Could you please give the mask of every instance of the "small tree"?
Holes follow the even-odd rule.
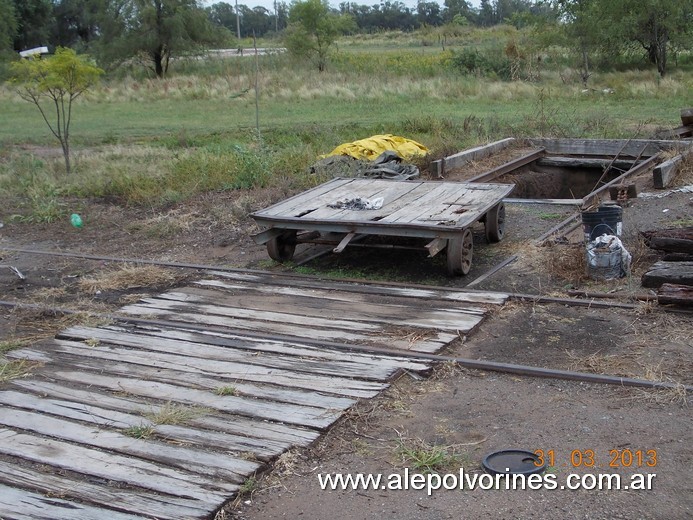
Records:
[[[339,15],[331,12],[327,0],[305,0],[294,2],[291,6],[289,14],[289,26],[285,40],[289,52],[296,56],[310,59],[316,62],[319,71],[324,71],[326,67],[329,53],[338,35],[352,31],[356,29],[356,25],[351,15]]]
[[[78,56],[73,50],[65,48],[57,48],[53,56],[45,58],[27,58],[11,64],[12,83],[17,86],[20,97],[36,105],[51,132],[60,142],[63,152],[67,173],[71,172],[69,140],[73,101],[96,83],[103,71],[89,62],[87,55]],[[55,118],[49,118],[49,111],[55,110]]]

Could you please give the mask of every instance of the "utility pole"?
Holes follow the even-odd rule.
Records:
[[[238,5],[238,0],[236,0],[235,3],[236,16],[237,34],[237,38],[239,42],[239,48],[240,46],[241,35],[240,30],[240,19]]]

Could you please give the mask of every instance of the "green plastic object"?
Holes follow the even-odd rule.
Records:
[[[79,214],[75,213],[71,215],[70,220],[71,224],[76,228],[82,228],[83,224],[83,222]]]

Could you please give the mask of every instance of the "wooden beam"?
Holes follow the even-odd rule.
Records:
[[[682,306],[693,307],[693,287],[691,286],[665,283],[658,290],[657,295],[658,303],[664,305],[668,305],[670,304]]]
[[[556,205],[562,205],[581,206],[582,202],[582,199],[533,199],[511,198],[506,198],[503,202],[507,204],[533,204]]]
[[[466,287],[471,287],[476,286],[506,266],[518,259],[518,255],[513,255],[499,263],[483,274],[468,284]]]
[[[583,200],[583,208],[588,208],[596,203],[599,195],[603,192],[609,190],[611,186],[622,184],[625,179],[638,174],[653,166],[653,165],[658,158],[658,154],[657,154],[640,163],[618,177],[608,182],[584,197]]]
[[[661,305],[678,305],[686,307],[693,307],[693,288],[689,285],[679,285],[670,283],[666,283],[661,286],[657,292],[657,302]]]
[[[693,227],[687,227],[685,228],[674,228],[659,230],[641,232],[647,246],[653,249],[676,253],[693,254]]]
[[[581,217],[580,213],[576,213],[571,215],[550,229],[535,240],[534,243],[536,245],[541,245],[546,239],[562,230],[568,226],[574,223],[575,220]]]
[[[429,253],[429,257],[433,257],[443,250],[447,245],[447,239],[435,238],[425,246]]]
[[[252,236],[253,239],[256,244],[261,245],[266,243],[272,239],[277,237],[282,234],[285,230],[277,228],[270,228]]]
[[[356,235],[357,234],[352,232],[345,235],[344,237],[339,243],[332,251],[335,253],[341,253],[346,247],[349,243]]]
[[[611,162],[607,159],[595,158],[563,157],[549,156],[538,159],[537,164],[539,166],[548,166],[564,168],[604,168]],[[613,162],[613,166],[620,169],[630,169],[633,165],[633,161],[623,160],[617,160]]]
[[[679,169],[683,164],[683,162],[689,158],[693,152],[693,148],[689,148],[689,149],[678,155],[656,166],[653,171],[653,175],[654,187],[657,189],[663,189],[668,187],[674,179]]]
[[[595,156],[613,158],[621,149],[626,140],[582,139],[529,139],[530,145],[546,148],[547,153],[557,155]],[[637,157],[644,148],[643,157],[650,157],[664,150],[681,150],[686,148],[690,145],[674,140],[640,140],[632,139],[623,150],[619,157]]]
[[[544,148],[540,148],[540,149],[509,162],[466,180],[466,182],[488,182],[528,164],[544,156],[546,152]]]
[[[446,170],[457,168],[472,161],[478,161],[494,154],[508,147],[515,142],[515,138],[509,138],[469,149],[433,162],[429,168],[431,172],[435,172],[440,178],[444,177]]]
[[[675,262],[657,261],[642,277],[642,283],[643,287],[657,288],[665,283],[669,283],[693,286],[693,262]]]

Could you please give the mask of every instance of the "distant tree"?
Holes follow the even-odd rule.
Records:
[[[608,31],[604,34],[608,46],[614,46],[623,41],[636,43],[643,48],[649,61],[656,66],[660,76],[664,77],[667,71],[669,49],[675,45],[689,49],[693,48],[693,2],[689,0],[622,0],[615,2],[599,0],[601,28]]]
[[[205,46],[219,43],[225,35],[209,22],[205,10],[200,7],[197,0],[107,0],[104,34],[100,40],[102,57],[109,61],[123,61],[139,54],[144,54],[151,63],[151,67],[157,77],[163,77],[167,72],[171,58]]]
[[[490,0],[481,0],[479,11],[478,21],[479,25],[484,26],[491,26],[496,23],[495,12]]]
[[[0,57],[4,54],[12,50],[14,41],[17,34],[18,27],[18,23],[15,12],[14,0],[0,0]]]
[[[262,36],[274,28],[274,23],[269,11],[262,6],[258,6],[251,9],[244,5],[238,5],[241,18],[241,37],[260,36]]]
[[[93,41],[99,37],[101,31],[100,26],[102,19],[106,0],[54,0],[53,16],[54,20],[53,33],[53,40],[54,44],[65,47],[73,47],[88,48]]]
[[[324,71],[327,65],[329,54],[338,35],[350,32],[357,28],[352,17],[348,15],[342,15],[331,12],[327,0],[298,0],[292,4],[289,13],[289,25],[285,38],[285,43],[289,52],[295,56],[306,58],[314,61],[320,72]]]
[[[446,22],[453,22],[456,16],[460,16],[470,21],[474,20],[476,16],[469,2],[465,0],[444,0],[444,6],[443,17]]]
[[[233,5],[226,2],[218,2],[206,8],[207,16],[211,23],[220,26],[225,27],[235,33],[236,29],[236,13]]]
[[[416,27],[416,17],[412,11],[403,2],[397,1],[381,0],[380,6],[373,7],[374,12],[377,16],[377,28],[381,29],[409,31]]]
[[[417,20],[420,25],[437,26],[442,24],[443,19],[440,6],[437,2],[431,1],[419,0],[417,7]]]
[[[58,47],[53,56],[47,57],[26,58],[11,64],[10,68],[12,76],[11,83],[16,86],[21,97],[35,105],[52,133],[60,141],[68,174],[71,170],[69,139],[74,100],[96,83],[103,71],[91,63],[86,55],[78,56],[74,50]]]
[[[274,6],[275,10],[274,16],[275,18],[275,30],[280,31],[284,29],[288,26],[289,14],[289,5],[285,2],[279,2],[275,0]]]
[[[48,45],[53,28],[52,10],[53,6],[50,0],[14,0],[15,14],[18,25],[14,43],[15,50],[20,51],[32,48]]]
[[[590,57],[600,44],[600,37],[598,27],[600,23],[600,16],[598,8],[598,0],[557,0],[556,5],[562,18],[565,35],[565,44],[577,51],[580,57],[580,76],[585,88],[591,73]]]

